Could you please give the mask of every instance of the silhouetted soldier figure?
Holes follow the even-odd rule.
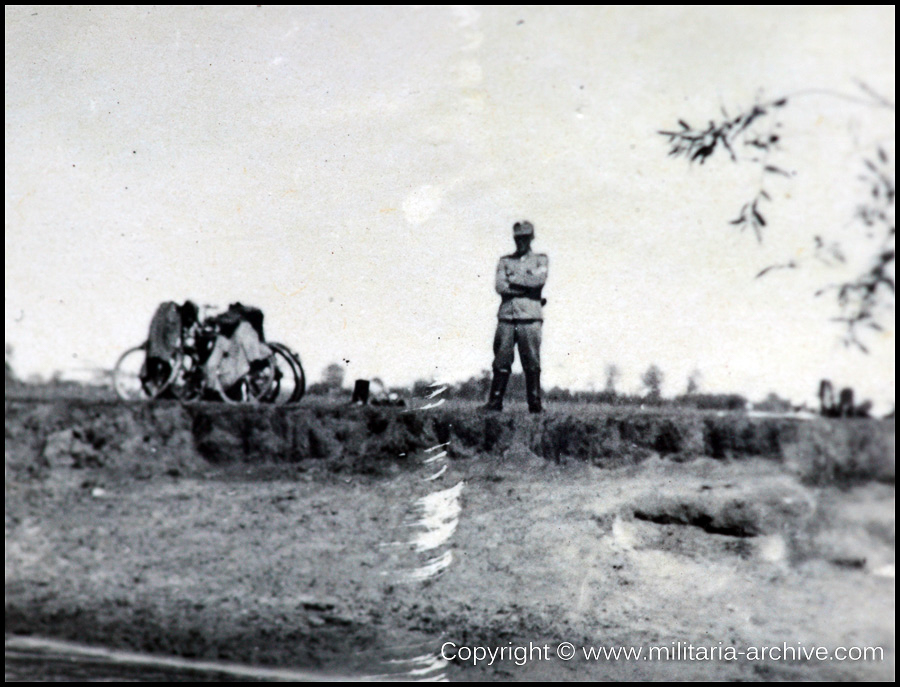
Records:
[[[837,417],[845,418],[854,417],[855,411],[854,392],[852,388],[846,387],[840,391],[838,404],[836,413]]]
[[[827,379],[823,379],[820,383],[819,391],[820,409],[821,415],[827,417],[834,417],[836,407],[833,388],[831,381]]]
[[[496,290],[501,296],[502,300],[498,315],[498,324],[493,345],[494,355],[493,376],[489,400],[484,409],[498,411],[502,410],[503,399],[514,359],[514,348],[518,345],[520,361],[525,374],[529,412],[538,413],[542,411],[540,377],[540,349],[542,329],[542,307],[546,302],[541,293],[548,275],[548,259],[546,255],[531,252],[531,243],[534,237],[534,228],[530,222],[524,221],[514,224],[513,234],[516,245],[515,253],[502,257],[498,264],[496,274]]]

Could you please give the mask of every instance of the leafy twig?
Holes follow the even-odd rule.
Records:
[[[880,239],[880,245],[866,270],[854,279],[826,286],[815,295],[834,291],[842,315],[835,319],[845,324],[847,344],[868,351],[858,336],[861,329],[881,330],[878,307],[894,303],[895,167],[887,152],[880,146],[875,156],[863,160],[865,169],[860,178],[865,184],[864,200],[857,206],[854,217],[864,229],[868,239]],[[758,102],[746,111],[730,118],[723,107],[721,121],[710,121],[704,128],[695,128],[683,119],[677,120],[680,128],[658,131],[670,145],[668,155],[701,164],[722,149],[734,163],[747,161],[760,167],[760,187],[752,199],[742,205],[739,215],[729,223],[742,229],[751,227],[760,243],[767,223],[761,204],[772,200],[762,183],[769,175],[790,178],[795,174],[769,160],[771,154],[780,150],[780,136],[774,131],[781,125],[777,120],[769,131],[761,131],[758,125],[765,120],[770,120],[790,102],[787,97]],[[859,104],[894,110],[894,104],[862,81],[856,83],[866,97],[862,98],[834,91],[811,89],[795,93],[791,97],[822,95],[839,98]],[[818,234],[814,239],[815,257],[826,264],[845,263],[847,258],[838,242],[826,243]],[[799,261],[791,260],[783,264],[770,265],[756,274],[758,278],[777,270],[799,268]]]

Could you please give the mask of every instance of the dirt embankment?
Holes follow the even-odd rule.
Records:
[[[388,475],[407,468],[415,451],[446,442],[450,457],[501,456],[512,450],[521,450],[556,463],[583,462],[605,469],[637,464],[655,455],[683,463],[703,456],[718,459],[763,458],[781,463],[809,484],[848,483],[871,480],[892,483],[895,477],[893,420],[802,420],[790,418],[752,418],[738,413],[664,412],[563,405],[537,418],[524,413],[486,414],[468,405],[422,411],[314,404],[285,408],[166,403],[136,404],[61,401],[53,402],[6,401],[6,443],[7,471],[24,469],[36,473],[61,464],[70,467],[100,467],[141,477],[164,473],[191,474],[209,466],[239,463],[315,466],[336,472]]]
[[[881,679],[893,673],[894,431],[893,422],[810,420],[560,406],[537,418],[521,411],[485,415],[466,405],[417,411],[310,404],[289,408],[8,400],[6,406],[6,632],[38,634],[167,655],[221,659],[272,666],[317,667],[360,675],[383,674],[417,652],[434,654],[444,641],[489,646],[552,642],[638,646],[725,643],[739,647],[791,644],[885,647],[884,662],[863,664],[554,662],[485,667],[457,662],[442,666],[455,678],[686,679]]]

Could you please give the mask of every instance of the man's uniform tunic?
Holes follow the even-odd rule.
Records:
[[[540,348],[543,317],[541,291],[546,282],[548,271],[548,259],[546,255],[529,252],[521,256],[513,254],[500,258],[496,273],[496,291],[503,298],[498,313],[498,325],[493,346],[495,357],[493,365],[494,372],[509,373],[513,362],[514,350],[517,343],[523,369],[528,373],[540,371]]]

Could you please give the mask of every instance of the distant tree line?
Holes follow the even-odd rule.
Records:
[[[642,393],[625,394],[616,388],[621,379],[621,370],[615,365],[608,365],[605,370],[605,383],[603,390],[572,390],[556,386],[543,391],[548,402],[565,403],[598,404],[617,406],[679,406],[704,410],[743,410],[749,407],[747,399],[739,394],[700,393],[701,373],[696,369],[688,378],[685,393],[671,398],[662,397],[662,388],[665,377],[660,367],[653,363],[641,376]],[[491,371],[486,369],[478,374],[457,383],[444,385],[439,398],[480,402],[487,398],[491,384]],[[306,392],[312,396],[339,397],[350,397],[350,388],[344,386],[345,372],[343,366],[333,362],[323,370],[321,380],[309,386]],[[420,379],[408,387],[393,387],[387,390],[416,398],[424,398],[434,393],[436,388],[433,381]],[[511,374],[506,392],[510,399],[525,399],[525,376],[520,372]],[[791,410],[791,402],[770,394],[765,409],[775,411]]]
[[[657,365],[651,365],[641,376],[642,393],[627,394],[616,390],[622,374],[615,364],[606,365],[604,389],[572,390],[557,386],[544,390],[545,399],[555,403],[592,404],[615,406],[661,406],[711,410],[741,411],[751,409],[759,411],[782,413],[798,409],[790,400],[771,393],[761,401],[751,404],[745,396],[734,393],[709,393],[700,391],[702,376],[699,370],[694,370],[688,377],[685,393],[668,398],[662,396],[663,372]],[[478,402],[486,400],[491,384],[491,371],[486,369],[468,379],[452,384],[436,385],[434,381],[421,379],[406,387],[398,386],[388,387],[378,378],[369,379],[373,392],[383,397],[393,393],[399,397],[455,399]],[[846,387],[835,393],[830,381],[826,379],[819,386],[820,414],[830,417],[869,417],[873,404],[869,401],[855,402],[853,388]],[[319,381],[307,386],[307,395],[350,401],[351,389],[345,386],[346,367],[333,362],[324,369]],[[61,380],[61,373],[55,372],[48,381],[38,377],[20,380],[13,369],[13,347],[7,343],[5,365],[7,391],[17,386],[26,389],[45,387],[58,389],[64,387],[79,391],[88,388],[83,382]],[[523,373],[513,373],[508,381],[508,397],[525,400],[525,379]],[[107,382],[108,374],[97,378]],[[104,385],[93,384],[89,388],[99,388]]]

